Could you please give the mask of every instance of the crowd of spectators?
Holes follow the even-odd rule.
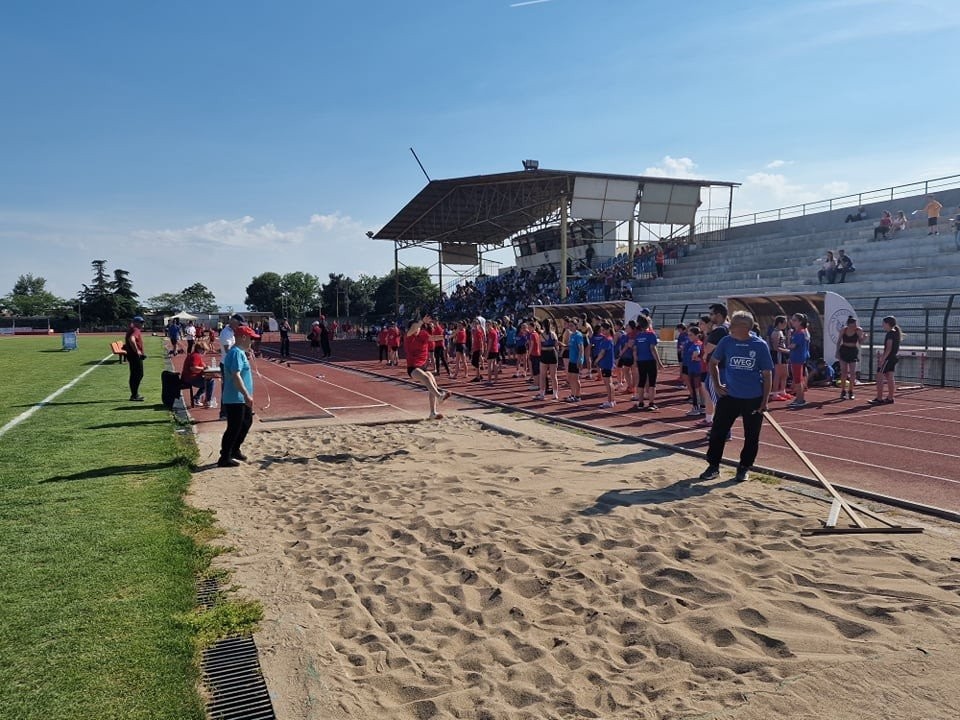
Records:
[[[514,268],[495,276],[482,276],[458,285],[450,294],[444,293],[438,306],[433,310],[439,317],[497,317],[505,315],[523,315],[531,305],[559,303],[557,270],[552,266],[543,266],[535,272],[525,269]]]

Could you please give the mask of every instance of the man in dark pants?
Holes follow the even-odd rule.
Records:
[[[143,396],[139,394],[139,387],[144,376],[143,362],[146,358],[143,347],[141,333],[144,322],[144,318],[140,315],[133,317],[125,336],[124,346],[129,367],[129,376],[130,400],[140,402],[144,400]]]
[[[289,336],[291,328],[288,318],[283,318],[283,319],[279,327],[280,337],[280,358],[288,358],[290,355],[290,340]]]
[[[745,438],[736,475],[736,481],[744,481],[757,456],[762,423],[772,385],[773,362],[766,342],[752,333],[754,318],[749,312],[741,311],[733,314],[728,335],[720,340],[713,352],[709,364],[710,376],[718,395],[713,424],[710,431],[707,458],[709,466],[699,477],[704,481],[719,477],[719,468],[728,433],[737,418],[742,416]],[[721,384],[719,370],[721,364],[726,366],[725,384]]]
[[[243,324],[234,329],[235,343],[222,359],[222,407],[225,412],[227,425],[221,440],[221,448],[218,467],[235,467],[247,459],[240,449],[253,422],[253,379],[248,354],[253,339],[260,338],[249,325]]]

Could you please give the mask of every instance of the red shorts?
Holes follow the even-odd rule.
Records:
[[[793,383],[796,385],[803,382],[805,367],[804,363],[791,363],[790,367]]]

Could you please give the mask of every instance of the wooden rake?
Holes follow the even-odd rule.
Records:
[[[924,532],[922,528],[897,525],[868,509],[858,506],[856,510],[850,503],[846,501],[790,437],[783,428],[768,411],[763,411],[764,418],[776,431],[795,453],[833,499],[828,517],[823,527],[801,529],[801,534],[805,536],[814,535],[845,534],[920,533]],[[852,523],[853,527],[836,527],[841,511],[847,515]],[[883,524],[883,527],[870,527],[862,520],[858,512]]]

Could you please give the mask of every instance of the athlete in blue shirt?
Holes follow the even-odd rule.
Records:
[[[575,321],[567,321],[567,327],[569,331],[568,346],[568,362],[567,366],[568,382],[572,393],[566,398],[566,402],[580,402],[581,386],[579,375],[580,367],[584,361],[585,346],[586,342],[584,336],[579,330]]]
[[[761,428],[772,384],[773,362],[766,342],[751,333],[755,320],[749,312],[741,311],[733,314],[728,335],[720,340],[713,352],[709,362],[709,372],[718,397],[709,438],[709,448],[707,453],[708,467],[700,476],[703,481],[719,477],[719,468],[728,434],[738,416],[743,419],[744,441],[736,476],[737,481],[745,481],[758,453]],[[725,382],[721,383],[719,369],[721,364],[726,366]]]
[[[606,409],[615,407],[614,390],[612,382],[612,374],[615,356],[614,343],[612,336],[613,328],[609,323],[604,322],[594,336],[596,353],[595,364],[598,368],[604,384],[608,399],[599,407]]]

